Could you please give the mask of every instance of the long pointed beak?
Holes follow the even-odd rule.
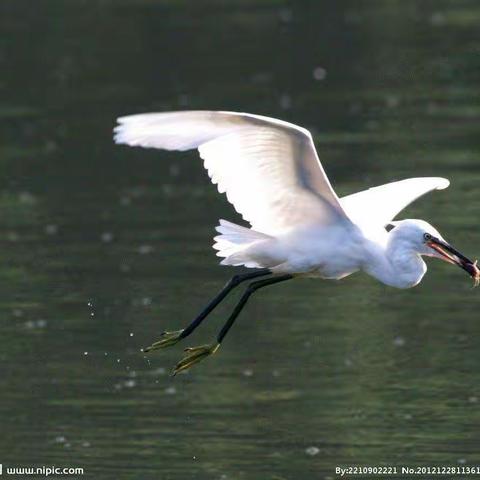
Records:
[[[427,243],[428,246],[437,252],[442,256],[442,259],[450,263],[457,265],[466,271],[471,276],[476,287],[480,284],[480,270],[477,265],[477,261],[473,262],[455,249],[447,243],[437,238],[433,237]]]

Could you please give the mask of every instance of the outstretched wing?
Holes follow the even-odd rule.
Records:
[[[346,196],[340,199],[340,202],[350,219],[359,226],[383,226],[393,219],[402,210],[415,200],[427,193],[433,190],[440,190],[449,187],[449,180],[439,177],[419,177],[390,183]]]
[[[243,113],[204,111],[186,111],[182,112],[152,113],[118,118],[119,125],[115,128],[115,142],[129,145],[174,150],[186,150],[198,148],[212,182],[218,186],[219,192],[226,193],[228,200],[254,229],[269,234],[275,234],[301,224],[334,222],[343,220],[348,221],[337,196],[333,190],[319,160],[310,134],[307,130],[292,124],[271,118]]]

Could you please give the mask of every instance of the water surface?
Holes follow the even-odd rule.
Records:
[[[5,0],[0,4],[0,245],[1,416],[0,461],[5,465],[63,465],[84,467],[87,479],[266,479],[334,478],[336,465],[479,465],[480,373],[479,297],[462,270],[431,261],[422,285],[409,291],[392,290],[359,273],[341,282],[297,281],[266,289],[251,302],[215,358],[172,380],[167,374],[181,355],[181,347],[146,357],[139,351],[166,329],[182,328],[234,272],[220,267],[210,246],[217,218],[240,219],[210,184],[195,153],[173,154],[113,146],[110,133],[116,116],[137,112],[187,108],[230,109],[276,116],[311,128],[323,163],[339,195],[410,176],[443,175],[453,181],[449,190],[432,194],[408,208],[403,217],[426,218],[467,255],[478,255],[480,77],[480,5],[474,1],[304,1],[103,1]],[[234,295],[184,346],[209,342],[236,301]]]

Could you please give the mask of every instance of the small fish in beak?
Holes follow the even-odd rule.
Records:
[[[429,234],[425,234],[426,244],[438,253],[439,253],[442,259],[450,263],[457,265],[466,271],[474,281],[474,286],[478,286],[480,283],[480,270],[477,265],[477,259],[473,262],[455,249],[447,243]]]
[[[474,285],[475,287],[479,285],[480,283],[480,270],[477,265],[478,260],[475,260],[472,265],[467,265],[466,271],[470,274],[474,281]]]

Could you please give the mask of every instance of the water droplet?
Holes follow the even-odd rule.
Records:
[[[170,386],[165,389],[165,393],[169,395],[173,395],[176,394],[177,391],[175,387],[174,386]]]
[[[132,337],[134,336],[134,333],[132,332],[130,332],[129,336]]]
[[[47,321],[42,319],[38,319],[40,320],[32,321],[34,320],[29,320],[26,322],[25,323],[25,327],[29,329],[45,328],[47,324]]]
[[[148,245],[142,245],[138,248],[138,252],[143,255],[145,254],[149,254],[153,252],[154,248],[152,246]]]
[[[398,96],[394,95],[388,95],[385,100],[385,102],[388,108],[395,108],[399,106],[400,100]]]
[[[44,230],[47,235],[54,235],[58,233],[58,226],[53,224],[50,224],[46,225]]]
[[[313,78],[318,81],[324,80],[325,79],[327,75],[327,71],[323,68],[319,66],[317,67],[315,67],[313,71]]]
[[[136,386],[136,381],[132,379],[131,379],[124,381],[124,386],[128,388],[132,388]]]
[[[446,19],[445,15],[441,12],[436,12],[432,14],[430,18],[430,22],[433,26],[438,27],[445,25],[446,21]]]
[[[85,356],[88,355],[88,351],[85,351],[84,354]]]
[[[104,232],[103,234],[102,232],[101,238],[102,242],[107,243],[111,242],[114,238],[114,235],[110,232]]]
[[[21,192],[19,195],[19,200],[21,203],[28,204],[33,204],[36,202],[36,198],[35,197],[32,193],[28,192]]]
[[[320,451],[319,447],[311,446],[305,449],[305,453],[310,456],[314,456],[318,454]]]
[[[51,154],[57,151],[58,150],[58,146],[56,142],[52,140],[47,140],[45,143],[43,148],[44,148],[45,153],[50,154]]]

